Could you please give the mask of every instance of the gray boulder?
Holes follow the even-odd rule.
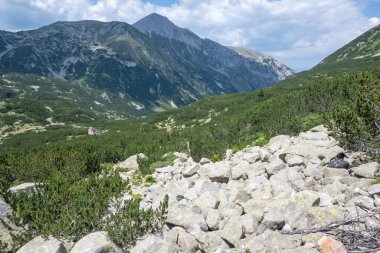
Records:
[[[168,211],[166,223],[172,225],[183,227],[184,229],[188,229],[191,225],[196,224],[200,226],[200,227],[203,231],[207,231],[208,227],[205,220],[203,215],[199,213],[194,213],[194,211],[190,208],[189,207],[182,204],[177,204],[168,208]]]
[[[257,235],[252,235],[244,239],[239,242],[239,248],[243,248],[247,249],[251,252],[260,253],[285,252],[285,251],[290,252],[301,245],[301,238],[298,236],[283,235],[277,231],[266,230],[263,234],[256,236]]]
[[[192,176],[197,173],[197,172],[200,167],[200,165],[195,163],[187,165],[183,171],[182,170],[182,174],[186,177],[188,177]]]
[[[136,245],[130,250],[130,253],[158,253],[156,252],[165,253],[175,253],[179,252],[179,251],[178,247],[167,242],[155,235],[150,235],[143,239],[144,240],[137,241]],[[112,251],[97,251],[97,253],[107,253]]]
[[[103,231],[98,231],[92,233],[85,236],[76,243],[70,252],[71,253],[122,253],[122,250],[115,245],[110,238],[107,232]]]
[[[228,242],[233,245],[235,245],[243,236],[245,232],[245,229],[239,217],[234,216],[236,217],[231,217],[224,226],[223,230],[221,232],[221,237]]]
[[[323,170],[323,176],[326,178],[331,177],[335,177],[339,176],[340,177],[349,176],[349,174],[348,170],[344,169],[340,169],[332,168],[325,167]]]
[[[271,208],[265,215],[264,213],[264,217],[258,229],[258,234],[262,234],[264,231],[268,229],[273,230],[280,230],[284,227],[285,223],[285,219],[283,211],[279,208]]]
[[[358,167],[352,168],[352,170],[355,174],[356,176],[368,178],[374,178],[377,173],[379,172],[380,166],[377,162],[370,162],[372,163],[363,164]]]
[[[372,196],[376,195],[380,195],[380,184],[375,184],[368,187],[368,193]]]
[[[199,176],[207,177],[213,182],[227,183],[231,177],[231,167],[229,163],[224,161],[221,162],[213,163],[203,165],[198,171]]]
[[[139,168],[138,160],[140,159],[144,159],[148,158],[142,153],[140,153],[129,157],[124,161],[115,165],[114,167],[117,168],[121,168],[133,170],[138,170]]]
[[[28,183],[24,183],[16,186],[14,186],[8,189],[9,192],[13,194],[22,193],[30,194],[35,190],[36,184],[37,183],[33,183],[29,182]]]
[[[12,213],[13,210],[12,209],[10,205],[4,201],[2,197],[0,195],[0,219],[3,218],[4,218],[8,215]],[[0,226],[1,228],[1,223]]]
[[[192,204],[195,206],[199,207],[202,213],[206,214],[209,210],[217,208],[217,207],[219,203],[217,199],[213,195],[208,192],[205,192],[198,197],[198,198],[194,200]]]
[[[66,250],[61,241],[60,241],[53,237],[45,238],[39,236],[30,241],[18,250],[17,253],[66,253]],[[89,251],[83,251],[83,253],[87,253]]]
[[[269,176],[273,175],[277,173],[283,169],[287,167],[287,166],[281,159],[277,158],[266,166],[266,170]]]

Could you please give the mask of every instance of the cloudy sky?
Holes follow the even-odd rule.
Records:
[[[16,31],[37,28],[59,20],[75,20],[92,19],[106,21],[120,21],[132,23],[153,12],[166,16],[180,27],[188,28],[200,36],[214,40],[224,45],[242,46],[266,53],[271,55],[298,71],[310,68],[318,63],[326,56],[370,28],[380,24],[380,0],[0,0],[0,30]]]

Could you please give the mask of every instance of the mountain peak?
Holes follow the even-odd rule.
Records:
[[[176,25],[166,17],[156,13],[152,13],[133,24],[133,26],[142,32],[148,35],[156,34],[160,36],[164,37],[170,40],[174,40],[190,45],[194,47],[199,48],[201,43],[201,39],[194,33],[187,29],[181,28]]]
[[[156,13],[152,13],[133,24],[133,26],[145,33],[155,32],[159,34],[166,30],[171,30],[182,29],[178,27],[166,17]]]

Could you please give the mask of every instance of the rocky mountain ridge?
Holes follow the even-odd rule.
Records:
[[[253,61],[263,64],[278,74],[280,80],[283,80],[295,74],[295,72],[291,69],[282,63],[278,61],[272,57],[268,55],[245,48],[239,47],[232,47],[232,46],[228,48],[230,48],[238,53],[243,56]]]
[[[157,182],[150,186],[133,186],[132,193],[141,196],[140,208],[157,207],[167,194],[169,198],[166,224],[160,233],[148,235],[140,239],[130,252],[134,253],[151,252],[224,252],[228,253],[263,252],[289,252],[315,253],[348,252],[356,249],[361,245],[350,244],[348,239],[337,232],[346,230],[344,226],[336,225],[330,230],[325,228],[332,224],[338,224],[343,220],[357,219],[354,226],[347,229],[360,235],[364,229],[369,233],[380,231],[380,184],[373,184],[374,180],[380,173],[380,165],[375,162],[366,162],[364,154],[346,152],[322,125],[293,137],[284,135],[273,137],[265,147],[250,147],[235,153],[228,149],[224,160],[217,162],[204,158],[196,163],[188,154],[176,153],[177,158],[172,165],[157,169],[154,175]],[[105,232],[96,232],[86,236],[76,243],[72,249],[57,239],[51,238],[47,240],[37,237],[17,252],[29,253],[36,249],[49,248],[50,252],[98,252],[106,249],[110,252],[123,252],[113,244]],[[379,246],[373,238],[363,235],[367,243],[367,249]],[[128,191],[123,198],[125,202],[133,197]],[[138,158],[130,157],[127,164],[137,166],[133,161]],[[133,172],[122,172],[126,176],[133,180]]]
[[[105,92],[112,93],[109,97],[112,103],[119,105],[118,99],[120,98],[141,105],[134,110],[158,111],[168,108],[175,108],[208,96],[239,92],[249,91],[272,85],[283,78],[276,69],[269,69],[262,63],[250,61],[230,49],[208,39],[201,39],[197,35],[186,29],[179,28],[165,17],[153,13],[132,25],[121,22],[101,22],[97,21],[59,22],[34,30],[13,33],[0,30],[0,74],[14,72],[40,75],[69,80],[81,80],[91,87],[98,89],[100,93]],[[125,103],[120,103],[120,106],[125,107]]]

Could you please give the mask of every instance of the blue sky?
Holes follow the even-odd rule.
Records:
[[[156,12],[167,17],[180,27],[188,28],[203,38],[208,38],[225,45],[242,46],[271,55],[297,71],[309,69],[318,63],[325,57],[367,30],[380,23],[380,0],[250,0],[0,0],[0,30],[16,31],[28,29],[34,29],[58,21],[91,19],[105,21],[117,20],[131,24],[151,13]]]

